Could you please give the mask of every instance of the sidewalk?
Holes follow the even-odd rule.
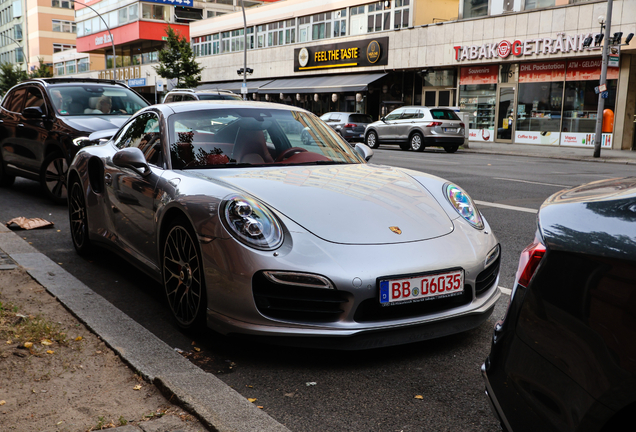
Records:
[[[540,145],[516,144],[496,143],[486,142],[470,141],[468,149],[460,149],[460,151],[478,153],[511,155],[520,156],[543,157],[555,159],[573,160],[594,162],[628,164],[636,164],[636,151],[626,150],[621,150],[601,149],[599,158],[593,158],[594,148],[586,148]]]

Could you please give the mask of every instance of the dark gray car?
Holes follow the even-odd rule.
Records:
[[[365,141],[368,146],[375,149],[381,144],[399,144],[402,150],[410,150],[420,151],[429,146],[441,146],[449,153],[454,153],[464,142],[464,131],[465,125],[452,109],[446,108],[431,108],[419,106],[407,106],[396,109],[380,120],[369,125],[366,130]]]
[[[366,126],[374,121],[371,116],[367,114],[340,112],[330,112],[321,116],[321,119],[326,122],[329,126],[341,135],[346,141],[364,141]]]

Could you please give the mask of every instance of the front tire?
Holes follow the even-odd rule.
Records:
[[[205,315],[207,307],[207,298],[205,286],[202,256],[196,241],[196,235],[186,219],[182,217],[177,219],[170,224],[163,244],[162,267],[164,290],[173,316],[181,328],[186,329],[202,327],[205,322]]]
[[[418,132],[414,132],[411,136],[409,141],[411,149],[419,152],[423,151],[425,147],[422,134]]]
[[[459,146],[455,146],[457,145],[453,146],[445,146],[444,149],[447,153],[455,153],[458,149]]]
[[[84,192],[81,183],[76,179],[71,182],[68,202],[69,218],[72,241],[77,253],[82,256],[88,256],[92,250],[92,244],[89,238],[87,214]]]
[[[365,141],[367,146],[371,148],[372,149],[376,149],[379,147],[379,143],[378,138],[376,132],[372,131],[367,134]]]
[[[67,180],[68,164],[66,158],[60,153],[55,152],[48,155],[44,160],[40,175],[40,180],[41,186],[47,198],[58,204],[64,204],[67,199]]]

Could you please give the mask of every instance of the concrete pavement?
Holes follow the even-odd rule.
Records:
[[[180,404],[199,418],[201,422],[212,430],[222,432],[290,432],[287,428],[279,423],[213,375],[202,371],[154,335],[83,284],[57,264],[28,244],[19,236],[0,224],[0,285],[2,281],[2,269],[11,267],[13,261],[24,268],[31,276],[62,303],[81,321],[94,332],[127,363],[147,380],[158,386],[164,392],[173,396],[171,400]],[[593,148],[576,148],[471,142],[468,149],[461,149],[460,152],[554,158],[595,162],[627,164],[636,164],[636,152],[601,149],[601,158],[593,158]]]

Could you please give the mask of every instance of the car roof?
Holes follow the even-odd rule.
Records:
[[[295,106],[269,102],[242,101],[236,100],[213,100],[211,101],[193,101],[173,102],[157,105],[153,105],[152,108],[162,107],[160,109],[169,108],[175,113],[179,113],[205,109],[216,109],[221,108],[225,109],[232,108],[250,108],[273,109],[289,111],[310,112],[306,110]]]
[[[197,94],[201,93],[208,94],[206,93],[213,94],[219,94],[223,93],[228,94],[236,94],[231,91],[227,90],[217,89],[174,89],[169,92],[170,93],[176,93],[180,92],[187,93],[192,93]]]
[[[22,83],[39,83],[45,86],[50,86],[59,84],[78,83],[87,83],[104,84],[117,85],[121,86],[128,87],[125,83],[118,81],[114,80],[110,80],[90,78],[72,78],[69,77],[65,78],[32,78],[22,81]]]

